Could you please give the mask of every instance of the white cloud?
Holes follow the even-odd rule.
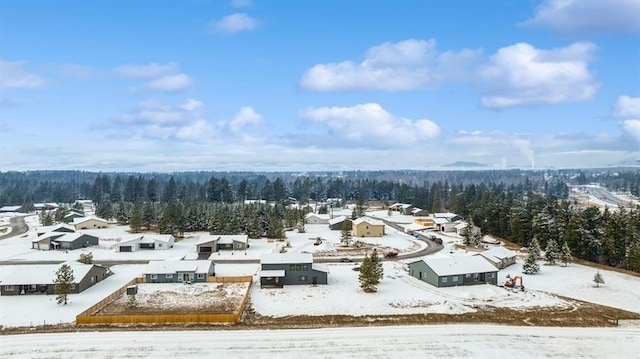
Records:
[[[129,64],[116,67],[113,71],[114,74],[121,77],[136,78],[147,78],[147,79],[160,77],[177,73],[179,70],[179,66],[175,63],[171,62],[166,64],[152,63],[144,65],[137,65]]]
[[[561,34],[575,36],[606,32],[635,33],[640,32],[640,1],[636,0],[545,0],[536,10],[535,16],[522,24],[525,26],[540,28],[546,28]]]
[[[220,21],[216,21],[212,24],[212,28],[214,32],[218,33],[229,34],[233,34],[242,31],[248,31],[253,29],[258,26],[258,21],[255,19],[244,13],[235,13],[224,17]]]
[[[238,8],[251,7],[253,4],[252,0],[232,0],[231,3],[232,6]]]
[[[304,89],[323,91],[346,90],[380,90],[395,91],[410,90],[422,87],[437,85],[443,81],[455,79],[463,77],[479,55],[480,51],[465,49],[458,51],[437,52],[435,40],[419,40],[412,39],[393,43],[389,42],[370,48],[367,52],[363,61],[359,63],[345,61],[337,63],[317,64],[305,72],[300,82],[300,86]]]
[[[592,99],[598,90],[598,86],[588,68],[588,63],[596,47],[593,43],[585,42],[578,42],[565,47],[549,50],[537,49],[526,43],[520,43],[499,49],[497,53],[491,56],[487,64],[479,69],[479,77],[487,87],[487,96],[482,96],[482,106],[490,108],[502,108],[520,106],[550,105],[576,101],[583,101]]]
[[[21,61],[13,62],[7,61],[0,59],[0,90],[6,89],[31,88],[43,88],[46,84],[46,80],[39,76],[29,72],[25,68],[25,62],[19,62]]]
[[[438,136],[440,132],[438,125],[427,119],[412,120],[404,118],[397,118],[389,113],[377,103],[366,103],[348,107],[330,107],[310,108],[300,113],[302,117],[322,124],[328,127],[333,137],[345,140],[350,145],[375,148],[382,147],[405,147],[417,144],[428,139]]]
[[[189,98],[184,103],[173,105],[154,100],[140,102],[134,109],[100,125],[93,127],[97,129],[112,129],[119,136],[158,139],[176,139],[188,141],[204,141],[210,138],[215,131],[211,125],[204,119],[205,107],[203,102]]]
[[[634,138],[638,141],[640,142],[640,120],[625,120],[623,124],[623,129]]]
[[[262,120],[263,117],[252,108],[253,107],[245,106],[244,105],[229,123],[229,127],[234,133],[239,131],[245,126],[249,124],[259,124]]]
[[[618,97],[617,101],[613,108],[612,114],[614,117],[627,118],[640,118],[640,97],[632,97],[623,95]]]
[[[174,92],[183,91],[193,87],[193,82],[191,78],[186,74],[180,73],[181,74],[170,75],[164,76],[154,80],[150,81],[144,85],[144,89],[151,90],[169,92]]]

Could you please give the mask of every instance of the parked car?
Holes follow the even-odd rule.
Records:
[[[347,263],[353,262],[353,260],[349,258],[345,257],[341,258],[340,257],[340,262]]]
[[[398,252],[389,252],[385,254],[385,257],[390,258],[396,257],[398,254]]]

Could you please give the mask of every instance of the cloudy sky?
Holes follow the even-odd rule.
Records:
[[[77,169],[99,171],[420,169],[427,169],[458,161],[473,161],[497,168],[590,167],[637,163],[640,158],[640,0],[463,0],[326,1],[206,0],[178,1],[55,1],[1,0],[0,5],[0,171],[38,169]]]

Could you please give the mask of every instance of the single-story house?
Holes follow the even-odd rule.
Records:
[[[196,251],[198,254],[198,258],[204,259],[208,258],[211,254],[220,250],[245,250],[250,247],[249,243],[249,239],[247,235],[210,235],[201,235],[199,240],[196,244]]]
[[[32,249],[45,250],[73,250],[98,245],[99,241],[99,237],[83,233],[49,232],[39,236],[35,241],[32,241]]]
[[[165,250],[173,247],[175,240],[174,236],[170,234],[159,235],[151,234],[146,234],[142,235],[136,235],[125,241],[120,242],[117,246],[117,252],[134,252],[142,249],[157,250]]]
[[[4,207],[0,207],[0,213],[16,212],[20,212],[22,208],[22,206],[2,206]]]
[[[352,237],[382,237],[385,233],[384,229],[385,227],[384,223],[370,218],[365,217],[361,217],[357,219],[352,221]]]
[[[435,228],[436,231],[445,232],[456,232],[456,228],[454,227],[459,223],[451,222],[450,223],[449,219],[442,217],[437,217],[433,219]]]
[[[72,222],[76,229],[87,229],[108,228],[108,222],[104,219],[92,216],[90,217],[77,218]]]
[[[62,264],[42,264],[28,265],[16,265],[0,266],[0,295],[40,294],[54,294],[55,290],[55,286],[54,281],[58,270]],[[84,264],[77,262],[64,262],[70,266],[73,272],[74,282],[69,293],[79,293],[101,281],[113,273],[108,268],[93,264]]]
[[[64,222],[67,223],[73,223],[76,219],[85,217],[84,216],[84,214],[75,211],[71,211],[64,216]]]
[[[454,213],[448,212],[444,212],[446,213],[434,213],[431,215],[435,218],[443,218],[447,219],[450,223],[456,222],[463,219],[462,217]]]
[[[56,203],[35,203],[34,205],[34,209],[37,211],[49,210],[53,210],[59,208],[60,206]]]
[[[409,263],[409,274],[414,277],[433,285],[437,287],[448,287],[453,286],[486,283],[497,285],[497,276],[498,270],[482,257],[476,256],[458,256],[460,257],[438,258],[425,258],[421,260]]]
[[[162,261],[150,261],[143,271],[146,283],[190,283],[207,282],[208,278],[215,276],[215,263],[209,260],[166,260]]]
[[[305,216],[305,222],[308,224],[328,224],[330,219],[330,215],[329,214],[325,214],[307,213]]]
[[[76,230],[74,226],[64,223],[59,224],[50,226],[44,226],[36,228],[36,232],[38,236],[40,236],[46,233],[54,232],[63,233],[74,233]]]
[[[517,252],[507,249],[501,246],[497,246],[477,254],[478,255],[483,257],[496,267],[498,269],[503,269],[511,265],[516,263]]]
[[[416,207],[411,210],[411,214],[412,216],[421,217],[427,216],[430,214],[428,210],[423,209],[419,208]]]
[[[391,211],[395,211],[404,213],[405,209],[409,208],[413,208],[413,205],[405,203],[395,203],[391,205],[390,204],[389,208]]]
[[[346,225],[348,230],[352,230],[352,224],[350,219],[349,219],[345,216],[340,216],[330,219],[328,223],[331,230],[342,230],[344,224],[345,225]]]
[[[458,235],[463,236],[465,235],[469,225],[467,222],[463,221],[459,221],[454,227],[455,230]],[[481,234],[481,228],[477,226],[473,225],[475,226],[472,226],[471,233],[477,235]]]
[[[271,253],[262,255],[260,261],[261,268],[260,273],[260,281],[261,287],[283,287],[284,285],[319,284],[328,284],[328,267],[318,264],[314,264],[312,255],[308,253]]]

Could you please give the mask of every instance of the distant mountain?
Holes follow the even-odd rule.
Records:
[[[480,163],[474,162],[461,161],[457,161],[457,162],[442,165],[442,167],[475,167],[473,168],[482,167],[488,167],[488,165]]]

